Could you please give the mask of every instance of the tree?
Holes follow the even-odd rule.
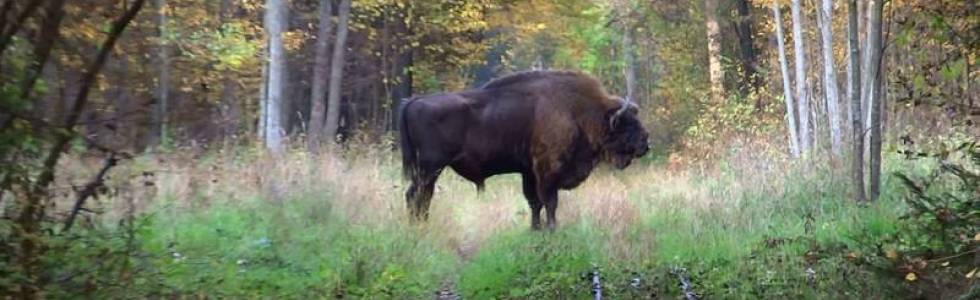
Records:
[[[782,78],[784,99],[786,110],[786,116],[790,141],[790,146],[792,157],[799,157],[800,153],[798,134],[795,113],[795,107],[793,101],[788,67],[785,50],[784,35],[782,27],[782,22],[780,9],[777,1],[773,1],[772,8],[774,15],[778,46],[779,59]]]
[[[136,0],[130,4],[126,1],[126,9],[122,16],[111,22],[105,39],[98,48],[94,60],[85,64],[77,92],[72,95],[70,107],[63,119],[45,123],[46,130],[35,129],[25,131],[17,126],[0,126],[0,139],[16,138],[13,143],[0,148],[0,158],[5,162],[17,159],[16,167],[4,162],[1,172],[3,177],[0,187],[0,195],[12,194],[17,196],[15,225],[13,236],[19,247],[15,257],[20,279],[16,280],[17,299],[39,299],[41,290],[50,279],[40,276],[41,256],[46,249],[43,236],[47,230],[42,223],[47,219],[46,210],[54,194],[51,188],[59,171],[59,161],[73,141],[86,139],[75,130],[89,102],[90,91],[95,87],[98,76],[123,32],[143,6],[144,0]],[[45,1],[36,38],[29,68],[41,70],[61,33],[61,23],[66,11],[64,0]],[[35,88],[34,74],[29,70],[24,76],[22,95],[27,95],[13,100],[25,103],[37,103],[29,91]],[[9,117],[29,121],[31,114],[22,115],[18,114]],[[3,90],[11,90],[10,82],[3,80]],[[1,104],[7,106],[10,95],[5,94]],[[78,201],[84,200],[83,195],[88,186],[80,194]],[[111,155],[106,162],[116,159]],[[109,169],[113,163],[107,163]],[[7,79],[6,72],[2,78]]]
[[[234,69],[225,67],[221,74],[221,87],[219,115],[220,130],[225,137],[231,137],[239,131],[241,112],[241,104],[236,97],[237,85],[235,78]],[[229,22],[233,19],[237,10],[237,6],[233,0],[222,0],[219,11],[219,23],[222,27],[222,31],[227,31]]]
[[[265,6],[265,27],[268,43],[268,78],[266,92],[267,94],[264,113],[265,123],[264,133],[266,148],[278,154],[282,149],[282,140],[281,111],[284,95],[286,66],[285,51],[281,34],[285,31],[286,5],[283,0],[267,0]]]
[[[882,88],[883,69],[882,68],[883,62],[882,58],[883,54],[882,41],[882,16],[884,0],[871,0],[870,7],[870,12],[871,16],[868,37],[868,47],[867,49],[870,53],[870,60],[873,66],[869,70],[869,78],[868,89],[870,92],[870,160],[869,164],[870,172],[870,200],[873,201],[877,200],[880,193],[881,149],[882,140],[881,131],[881,107],[884,100],[881,96]]]
[[[393,57],[391,65],[391,84],[389,93],[391,113],[390,128],[397,131],[400,123],[397,108],[403,99],[411,97],[413,93],[415,56],[413,43],[417,40],[413,26],[418,10],[413,8],[411,2],[403,5],[389,6],[385,8],[390,19],[386,20],[386,24],[392,24],[390,31],[393,36],[392,43],[387,46]]]
[[[747,92],[747,89],[756,89],[759,85],[759,79],[757,75],[757,55],[754,43],[751,13],[748,0],[737,0],[735,4],[737,11],[736,32],[738,36],[740,57],[743,76],[743,93]],[[757,108],[761,108],[762,104],[757,102]]]
[[[325,133],[326,137],[330,143],[334,143],[336,139],[335,137],[339,128],[340,92],[344,62],[344,55],[346,48],[346,41],[348,33],[351,0],[342,0],[338,12],[338,16],[337,33],[334,45],[330,75],[328,102]]]
[[[849,59],[848,67],[849,93],[851,108],[850,118],[852,134],[852,179],[855,190],[855,198],[857,202],[861,202],[865,201],[865,196],[863,166],[863,156],[864,144],[861,107],[860,82],[861,78],[860,55],[858,45],[858,17],[857,0],[848,0],[848,15]]]
[[[792,0],[791,5],[794,41],[795,68],[796,74],[796,88],[799,123],[799,139],[800,151],[803,153],[809,151],[811,139],[810,129],[809,108],[809,99],[807,83],[806,54],[804,40],[806,39],[802,31],[804,18],[801,14],[801,0]]]
[[[721,34],[719,24],[717,18],[717,0],[704,0],[705,10],[705,21],[708,44],[709,72],[711,91],[711,98],[713,103],[722,103],[725,99],[723,82],[724,78],[724,72],[721,63]]]
[[[839,104],[839,96],[833,50],[833,37],[832,24],[833,4],[831,0],[821,0],[821,9],[818,13],[818,18],[822,43],[822,49],[824,64],[824,77],[825,97],[828,117],[832,154],[839,156],[841,153],[841,127]]]
[[[170,72],[171,68],[170,49],[167,33],[167,7],[166,0],[154,0],[155,20],[158,33],[157,60],[158,73],[154,97],[155,102],[152,118],[153,129],[152,129],[148,144],[152,145],[163,142],[167,134],[167,126],[166,122],[168,107],[170,87]]]
[[[629,101],[636,101],[636,66],[635,66],[633,33],[634,27],[631,17],[632,11],[632,5],[631,1],[619,1],[613,4],[617,6],[615,10],[618,11],[622,27],[622,42],[623,64],[625,96]]]
[[[328,42],[331,30],[331,18],[332,12],[330,0],[320,0],[320,6],[319,25],[315,47],[315,52],[313,72],[313,79],[311,93],[311,110],[310,125],[308,129],[308,146],[311,151],[316,151],[320,143],[320,136],[323,129],[325,108],[326,108],[326,99],[329,69],[329,51]]]

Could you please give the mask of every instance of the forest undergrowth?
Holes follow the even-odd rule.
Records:
[[[977,246],[980,242],[976,223],[962,224],[949,245],[923,240],[934,233],[908,203],[915,196],[903,182],[932,177],[953,161],[976,173],[979,160],[970,165],[969,156],[908,160],[897,154],[887,156],[886,174],[903,173],[885,178],[882,200],[862,206],[850,200],[847,176],[829,167],[836,163],[815,158],[796,160],[760,153],[750,145],[734,150],[712,168],[678,170],[654,159],[642,161],[623,172],[600,168],[581,188],[560,194],[559,229],[554,232],[529,231],[528,210],[517,175],[492,177],[484,193],[451,172],[445,172],[437,187],[430,221],[412,226],[407,220],[397,157],[383,146],[358,146],[339,155],[313,155],[297,149],[275,158],[248,147],[227,147],[221,151],[187,151],[175,149],[142,155],[114,170],[107,185],[112,189],[94,201],[72,232],[58,232],[61,226],[49,225],[52,233],[44,256],[45,294],[53,298],[85,296],[98,298],[207,296],[223,298],[284,297],[428,299],[446,285],[465,299],[589,298],[595,292],[591,277],[598,273],[603,295],[612,299],[647,298],[677,298],[690,291],[704,298],[952,298],[977,294]],[[977,192],[959,188],[954,177],[939,186],[921,191],[928,195],[954,194],[967,196],[966,218],[976,218]],[[63,170],[92,170],[97,161],[82,157],[63,161]],[[58,187],[91,175],[67,172]],[[68,201],[56,201],[53,211],[56,218],[69,210]],[[3,275],[0,285],[9,287],[19,279]],[[8,223],[0,223],[0,231],[12,230]],[[681,279],[691,282],[689,288],[681,288]]]

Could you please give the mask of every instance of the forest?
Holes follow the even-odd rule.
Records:
[[[0,297],[7,299],[72,298],[624,299],[980,299],[980,103],[980,10],[975,0],[109,0],[0,0]],[[420,222],[409,217],[414,185],[403,177],[402,101],[439,93],[482,89],[496,78],[526,71],[570,70],[596,78],[609,94],[625,99],[648,134],[643,153],[624,169],[601,162],[578,187],[558,192],[557,228],[530,230],[532,214],[520,174],[493,176],[479,190],[461,174],[446,170],[435,185],[428,219]]]

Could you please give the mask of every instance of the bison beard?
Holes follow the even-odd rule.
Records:
[[[633,159],[644,155],[648,149],[648,134],[636,117],[636,106],[618,97],[608,95],[597,79],[583,73],[568,71],[533,71],[510,75],[496,79],[479,88],[455,93],[443,93],[417,97],[404,101],[400,108],[400,143],[405,177],[412,182],[405,195],[411,218],[416,221],[427,219],[429,206],[436,181],[446,166],[482,189],[486,178],[497,174],[518,173],[522,174],[523,192],[531,209],[531,228],[541,228],[540,211],[546,209],[548,229],[555,229],[558,189],[573,189],[586,179],[599,161],[607,161],[620,169],[627,167]]]

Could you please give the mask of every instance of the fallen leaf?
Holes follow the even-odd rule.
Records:
[[[915,273],[911,272],[907,274],[905,278],[908,281],[913,282],[917,280],[917,277]]]
[[[885,251],[885,256],[890,259],[896,259],[898,256],[897,252],[895,250],[891,249]]]
[[[980,233],[977,233],[974,238],[975,241],[980,241]]]
[[[942,262],[941,266],[945,267],[949,266],[950,263],[948,261],[943,263]]]
[[[976,268],[973,269],[973,270],[968,273],[967,273],[965,277],[969,279],[973,278],[975,276],[978,269]]]

